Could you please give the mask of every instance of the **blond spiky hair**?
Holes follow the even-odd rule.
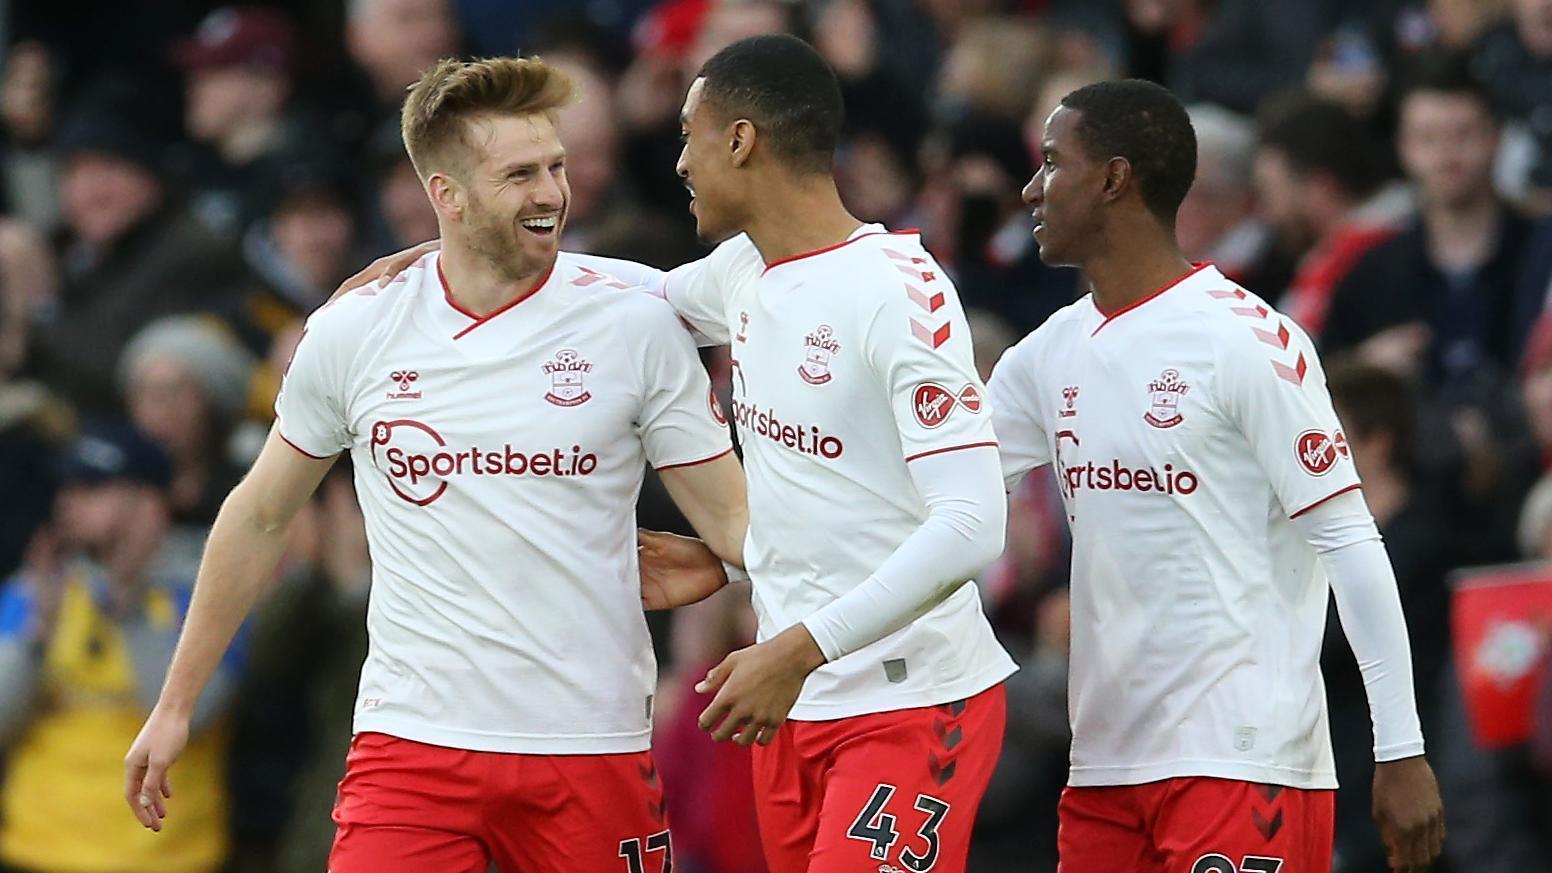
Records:
[[[401,134],[413,166],[422,179],[452,163],[458,167],[473,144],[468,140],[468,121],[484,116],[516,116],[544,113],[553,121],[558,110],[576,101],[579,86],[571,76],[537,58],[496,57],[467,61],[445,58],[426,71],[410,89],[401,111]]]

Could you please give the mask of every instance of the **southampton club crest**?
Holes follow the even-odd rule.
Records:
[[[827,324],[821,324],[812,332],[805,336],[805,357],[798,369],[800,375],[808,384],[821,385],[831,380],[830,365],[832,356],[839,352],[840,346],[834,337],[832,328]]]
[[[563,349],[556,353],[554,360],[543,363],[542,368],[552,379],[550,391],[543,398],[557,406],[570,407],[579,405],[590,399],[591,395],[585,385],[585,375],[591,371],[593,364],[581,358],[575,350]]]
[[[1183,419],[1179,409],[1180,400],[1189,390],[1189,386],[1181,380],[1180,372],[1172,368],[1162,370],[1159,378],[1149,383],[1150,407],[1144,416],[1145,421],[1152,426],[1163,429],[1171,428],[1181,423]]]

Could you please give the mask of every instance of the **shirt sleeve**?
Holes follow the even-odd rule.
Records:
[[[741,234],[722,243],[707,257],[676,268],[668,273],[664,285],[664,295],[679,317],[715,345],[725,345],[731,342],[727,297],[736,283],[757,278],[764,268],[764,263],[757,250],[746,235]]]
[[[1371,712],[1375,761],[1384,762],[1424,754],[1424,743],[1415,697],[1411,647],[1394,571],[1379,532],[1360,492],[1351,492],[1320,504],[1294,522],[1319,555],[1337,602],[1342,628],[1360,668]]]
[[[636,358],[642,362],[641,409],[636,423],[649,463],[657,469],[689,465],[713,459],[732,450],[725,417],[691,338],[676,324],[673,312],[660,301],[643,298],[633,308],[633,317],[640,321],[627,333],[641,343]]]
[[[865,333],[865,357],[888,392],[905,460],[910,461],[946,451],[997,444],[984,386],[974,366],[970,333],[955,288],[938,269],[921,271],[922,281],[908,280],[881,288],[881,298]]]
[[[993,425],[999,441],[1002,474],[1006,490],[1012,491],[1028,472],[1040,466],[1051,463],[1049,436],[1037,413],[1033,376],[1026,344],[1021,342],[1005,352],[994,369],[988,384]]]
[[[1325,374],[1309,337],[1291,319],[1272,311],[1269,317],[1246,316],[1224,331],[1217,364],[1217,385],[1224,413],[1246,439],[1287,515],[1293,518],[1336,495],[1359,487],[1359,479],[1326,386]]]
[[[333,456],[350,447],[351,441],[345,410],[343,353],[329,325],[318,324],[324,310],[310,318],[286,371],[275,405],[278,432],[285,441],[305,454],[319,459]]]
[[[937,606],[1003,552],[1006,523],[1006,498],[999,488],[995,450],[986,446],[974,450],[934,455],[910,465],[910,475],[928,510],[927,518],[866,580],[802,621],[828,661],[864,647],[896,631]]]

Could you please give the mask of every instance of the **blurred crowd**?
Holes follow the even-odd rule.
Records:
[[[282,570],[201,703],[166,832],[144,833],[122,803],[122,757],[159,688],[215,510],[255,454],[303,318],[367,260],[437,235],[436,222],[398,137],[397,104],[421,70],[445,55],[539,54],[581,80],[585,99],[562,114],[572,196],[563,247],[670,267],[701,255],[675,166],[682,92],[702,61],[733,39],[782,30],[809,38],[839,74],[849,113],[836,169],[846,203],[860,218],[920,230],[968,304],[983,376],[1005,348],[1079,294],[1080,276],[1041,264],[1019,192],[1034,170],[1043,120],[1065,93],[1090,82],[1133,75],[1165,83],[1188,104],[1199,138],[1199,175],[1179,217],[1181,246],[1281,306],[1317,338],[1369,503],[1391,548],[1410,625],[1425,732],[1449,810],[1448,866],[1483,873],[1552,869],[1552,753],[1552,705],[1542,706],[1527,743],[1483,750],[1466,723],[1451,645],[1449,575],[1462,568],[1552,557],[1552,320],[1544,318],[1552,271],[1552,0],[301,0],[221,9],[200,1],[23,3],[0,6],[0,399],[0,708],[0,870],[121,873],[324,870],[360,662],[371,567],[347,462],[340,462],[299,524]],[[989,614],[1023,668],[1010,682],[1008,744],[979,820],[972,871],[1054,870],[1055,805],[1066,771],[1067,537],[1055,488],[1042,471],[1013,493],[1008,552],[980,581]],[[694,725],[703,700],[690,689],[706,668],[753,637],[746,593],[735,589],[653,621],[662,667],[657,754],[667,787],[681,873],[759,873],[746,750],[712,744]],[[1340,773],[1337,872],[1384,869],[1367,801],[1372,746],[1362,681],[1334,621],[1324,665]],[[639,508],[644,526],[684,530],[661,488],[649,482]],[[706,364],[726,384],[726,359],[710,352]]]

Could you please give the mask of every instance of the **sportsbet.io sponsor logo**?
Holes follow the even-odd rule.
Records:
[[[546,477],[585,476],[593,473],[599,463],[596,454],[584,452],[580,446],[523,451],[508,443],[496,448],[474,446],[464,449],[449,447],[445,439],[431,426],[419,421],[400,419],[375,423],[372,428],[370,446],[374,465],[387,476],[390,487],[402,499],[420,506],[430,505],[445,492],[451,479],[464,476],[523,476]]]
[[[1057,431],[1056,448],[1056,463],[1059,485],[1065,498],[1073,499],[1080,490],[1103,491],[1126,491],[1163,494],[1171,496],[1192,494],[1199,488],[1200,480],[1194,472],[1166,463],[1162,468],[1150,467],[1130,467],[1114,457],[1107,463],[1070,463],[1071,449],[1066,446],[1069,441],[1073,447],[1082,446],[1077,434],[1070,430]]]
[[[796,424],[782,421],[773,410],[763,409],[757,404],[747,403],[735,397],[731,403],[732,416],[739,429],[741,435],[753,434],[802,453],[830,460],[838,459],[844,453],[844,443],[837,437],[824,433],[819,426]]]
[[[1199,483],[1198,476],[1187,470],[1179,470],[1171,464],[1165,464],[1162,469],[1150,467],[1131,467],[1123,465],[1119,459],[1113,459],[1108,465],[1097,465],[1091,462],[1078,466],[1063,467],[1062,473],[1069,496],[1078,490],[1154,492],[1171,495],[1188,495],[1197,490]]]

